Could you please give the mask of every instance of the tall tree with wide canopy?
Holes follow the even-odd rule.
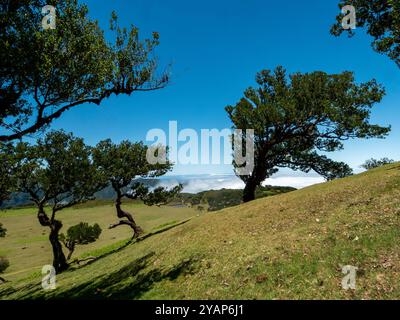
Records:
[[[139,30],[133,26],[129,29],[118,27],[115,13],[112,14],[111,28],[116,34],[115,44],[108,43],[96,20],[89,19],[87,7],[76,0],[7,0],[0,3],[0,142],[10,141],[29,135],[47,127],[54,119],[59,118],[65,111],[87,104],[100,105],[103,100],[113,95],[125,94],[130,95],[136,91],[146,91],[160,89],[168,83],[168,73],[157,74],[157,65],[154,50],[159,43],[159,35],[155,31],[150,39],[139,41]],[[42,8],[46,5],[53,5],[56,9],[56,28],[43,30],[42,25]]]
[[[331,160],[317,151],[330,152],[343,149],[343,142],[352,138],[384,138],[388,133],[391,127],[383,127],[369,123],[370,111],[374,104],[380,101],[384,94],[384,89],[373,80],[360,84],[355,83],[353,73],[349,72],[330,75],[323,72],[301,73],[295,73],[288,76],[283,67],[277,67],[274,71],[264,70],[257,74],[256,79],[259,88],[249,88],[244,92],[244,96],[235,106],[227,106],[226,109],[235,129],[254,129],[254,142],[255,146],[254,167],[250,175],[239,176],[246,183],[243,195],[243,202],[252,201],[255,197],[255,190],[262,182],[283,167],[305,171],[313,170],[328,179],[333,179],[351,174],[351,169],[344,163]],[[240,166],[234,162],[235,169],[246,164]],[[240,138],[245,139],[244,133]]]
[[[140,199],[147,205],[164,205],[171,201],[182,189],[181,184],[169,190],[162,187],[158,187],[152,190],[143,183],[143,178],[153,178],[162,176],[172,169],[173,164],[167,160],[163,163],[150,164],[147,158],[148,152],[154,154],[162,153],[166,154],[167,150],[160,146],[152,150],[141,142],[134,143],[129,141],[123,141],[119,144],[114,144],[110,139],[99,142],[93,151],[93,159],[99,173],[107,179],[114,190],[116,195],[115,204],[117,216],[120,220],[117,223],[110,225],[111,229],[121,225],[127,225],[133,229],[133,238],[137,237],[144,231],[136,223],[131,213],[124,211],[121,207],[123,198],[135,200]]]
[[[366,28],[367,33],[373,37],[374,39],[372,43],[373,48],[378,52],[386,55],[390,58],[400,67],[400,0],[341,0],[339,4],[340,9],[347,5],[351,5],[355,7],[356,13],[356,27]],[[342,13],[337,16],[337,22],[332,26],[331,31],[333,35],[338,36],[345,32],[350,36],[354,35],[355,31],[351,29],[343,29],[342,22],[345,15]]]
[[[67,270],[68,266],[59,238],[59,232],[63,225],[61,221],[57,219],[57,215],[60,211],[93,198],[93,194],[104,186],[105,182],[101,178],[91,160],[91,148],[85,145],[82,139],[73,136],[62,131],[54,131],[47,134],[34,145],[30,145],[26,143],[19,143],[14,150],[18,163],[15,174],[16,184],[16,191],[28,194],[32,202],[37,206],[38,212],[37,217],[40,224],[50,230],[49,238],[53,252],[53,265],[57,273]],[[47,215],[47,205],[51,214]]]

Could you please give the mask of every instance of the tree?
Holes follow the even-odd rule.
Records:
[[[68,265],[59,240],[59,232],[63,225],[61,221],[56,219],[57,215],[60,211],[93,198],[93,194],[103,187],[104,183],[98,174],[91,160],[91,149],[84,144],[83,140],[61,131],[54,131],[47,134],[34,145],[23,143],[18,144],[15,151],[18,163],[15,175],[17,183],[17,191],[29,194],[31,201],[37,206],[38,212],[37,217],[40,224],[50,229],[49,239],[53,250],[53,265],[57,273],[67,270]],[[46,212],[49,205],[50,217]]]
[[[69,251],[67,258],[69,261],[75,249],[76,245],[84,245],[95,242],[99,237],[102,231],[100,227],[97,223],[91,226],[87,223],[82,222],[71,227],[67,230],[67,235],[62,234],[59,236],[60,240],[65,246]]]
[[[133,231],[133,238],[138,236],[144,231],[137,224],[132,215],[121,208],[122,200],[126,198],[134,200],[142,200],[145,204],[150,206],[155,205],[159,206],[166,204],[178,194],[183,187],[180,185],[168,190],[162,187],[158,187],[151,191],[142,181],[138,181],[138,178],[149,178],[160,177],[172,169],[173,164],[168,161],[164,163],[150,164],[147,160],[146,155],[150,148],[141,142],[133,143],[129,141],[123,141],[119,144],[114,144],[110,139],[99,142],[93,151],[93,158],[98,170],[109,182],[116,194],[115,205],[116,207],[117,217],[121,220],[117,223],[110,225],[109,229],[122,225],[127,225],[131,227]],[[167,152],[160,147],[154,154],[158,152]]]
[[[361,167],[367,170],[368,170],[380,167],[385,165],[388,164],[394,163],[394,160],[390,159],[385,157],[379,160],[373,158],[366,160],[364,164],[361,165]]]
[[[374,38],[372,45],[375,51],[386,55],[390,58],[400,67],[400,2],[397,0],[341,0],[339,4],[341,10],[343,6],[352,5],[356,8],[356,27],[365,27],[368,34]],[[337,37],[346,31],[350,37],[356,33],[351,29],[344,29],[342,26],[342,20],[346,14],[341,13],[337,17],[337,23],[331,27],[331,33]]]
[[[252,201],[255,197],[255,190],[262,182],[283,167],[305,171],[313,170],[329,180],[351,174],[351,170],[345,163],[337,162],[317,153],[317,151],[330,152],[343,149],[343,141],[353,138],[382,138],[388,134],[390,127],[381,127],[369,123],[370,110],[374,104],[380,101],[384,94],[384,89],[373,80],[359,85],[354,82],[354,75],[350,72],[330,75],[319,71],[305,74],[297,73],[292,74],[288,77],[285,70],[281,67],[277,67],[274,72],[264,70],[257,74],[256,81],[260,87],[247,89],[244,93],[244,97],[234,106],[227,106],[226,110],[233,124],[233,128],[242,129],[254,129],[254,168],[250,175],[239,176],[246,183],[243,195],[243,202]],[[235,170],[239,167],[234,161]],[[245,139],[245,134],[238,138]]]
[[[97,22],[88,18],[88,8],[74,0],[7,0],[0,3],[0,130],[0,142],[11,141],[34,133],[45,128],[54,120],[70,109],[87,104],[99,105],[109,96],[123,94],[130,95],[136,91],[147,91],[163,88],[168,82],[168,73],[157,75],[157,64],[153,54],[155,48],[159,43],[159,34],[154,32],[151,38],[139,42],[139,29],[133,26],[129,29],[118,27],[116,14],[112,13],[111,28],[116,34],[114,44],[108,43]],[[56,9],[56,28],[43,30],[42,25],[42,8],[46,5],[53,5]]]

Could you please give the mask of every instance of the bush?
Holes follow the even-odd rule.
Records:
[[[9,266],[10,265],[8,259],[7,259],[4,257],[0,256],[0,274],[4,272]]]
[[[394,160],[390,159],[385,157],[379,160],[373,158],[366,160],[366,162],[365,163],[361,165],[361,167],[367,170],[369,170],[375,168],[380,167],[384,165],[394,163]]]
[[[0,222],[0,237],[5,237],[6,235],[6,233],[7,229],[3,228],[3,226]]]
[[[99,225],[95,223],[92,227],[87,223],[82,222],[77,225],[70,227],[67,231],[67,235],[61,234],[59,238],[64,244],[69,251],[67,259],[70,259],[74,250],[76,245],[85,245],[96,241],[99,237],[102,231]]]

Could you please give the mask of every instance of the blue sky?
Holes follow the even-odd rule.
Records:
[[[360,29],[356,29],[356,36],[352,38],[343,37],[337,38],[330,35],[329,29],[339,11],[337,6],[338,0],[273,1],[267,0],[204,0],[200,1],[156,0],[84,0],[89,8],[91,17],[96,18],[104,29],[108,29],[111,10],[118,12],[120,23],[125,26],[136,25],[140,29],[141,37],[149,36],[153,30],[159,32],[161,43],[156,52],[161,67],[172,63],[172,83],[166,88],[156,92],[134,94],[130,97],[113,97],[103,103],[101,107],[89,105],[70,111],[54,123],[56,128],[63,128],[85,138],[87,143],[92,144],[109,137],[116,141],[125,139],[144,140],[148,130],[155,128],[168,129],[168,121],[177,120],[179,129],[190,128],[196,129],[229,128],[231,124],[224,110],[225,105],[237,103],[246,87],[255,85],[254,79],[256,72],[282,65],[290,72],[311,72],[317,70],[335,73],[347,70],[354,71],[358,82],[367,81],[374,77],[386,87],[387,95],[373,112],[372,121],[382,125],[392,124],[392,132],[386,140],[351,141],[347,143],[344,151],[334,153],[330,156],[337,160],[345,161],[355,168],[368,158],[386,156],[400,160],[400,111],[398,107],[400,99],[400,71],[390,59],[373,51],[371,47],[371,38]],[[209,173],[232,173],[232,168],[228,165],[214,166],[177,166],[173,173],[178,174]]]

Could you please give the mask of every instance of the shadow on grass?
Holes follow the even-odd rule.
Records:
[[[119,247],[96,257],[88,258],[79,260],[79,262],[85,262],[84,264],[76,266],[70,270],[68,271],[71,271],[82,268],[95,262],[110,255],[118,252],[122,250],[130,245],[135,243],[140,242],[150,237],[155,235],[160,234],[174,228],[184,224],[191,220],[192,219],[188,219],[172,225],[170,225],[165,227],[145,234],[139,237],[139,238],[128,240],[124,244]],[[86,262],[85,261],[85,260],[90,260]]]
[[[150,265],[155,254],[156,253],[152,252],[107,275],[98,277],[71,289],[59,293],[51,298],[60,299],[139,299],[144,293],[148,291],[158,282],[165,280],[173,280],[182,275],[189,274],[193,274],[196,270],[194,263],[196,259],[187,259],[169,268],[158,268],[146,270]]]
[[[156,254],[152,252],[128,264],[116,272],[103,276],[99,276],[69,290],[61,292],[57,295],[57,290],[47,295],[43,290],[40,282],[32,282],[22,286],[4,287],[0,286],[0,298],[9,296],[19,292],[18,299],[43,299],[52,298],[61,299],[65,298],[78,299],[102,299],[106,298],[117,299],[134,299],[138,298],[145,292],[151,288],[154,283],[161,281],[166,278],[172,280],[176,278],[182,273],[193,272],[192,260],[185,260],[170,269],[154,269],[146,273],[138,275],[138,273],[147,267],[151,258]],[[77,267],[71,268],[62,274],[72,274],[77,271],[112,254],[119,252],[130,245],[166,231],[183,224],[191,220],[189,219],[173,225],[148,233],[137,239],[132,241],[128,241],[119,247],[101,255],[83,265]]]
[[[184,224],[190,221],[191,219],[192,218],[185,220],[178,223],[173,224],[148,233],[140,237],[133,241],[133,243],[142,241],[152,236],[162,233],[179,226]]]

